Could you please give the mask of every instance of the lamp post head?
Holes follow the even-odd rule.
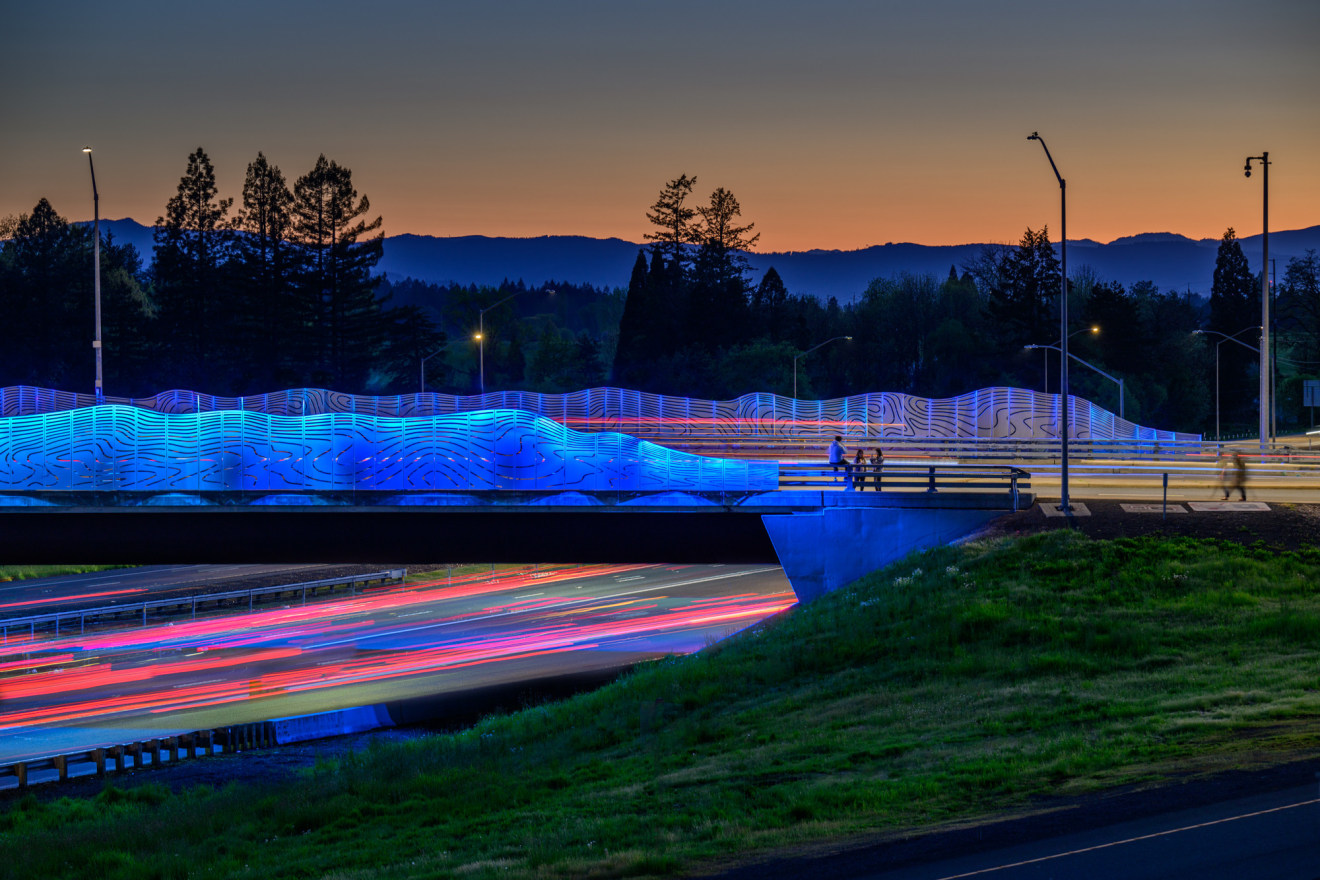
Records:
[[[1039,140],[1038,132],[1034,132],[1027,137],[1028,140]]]
[[[89,146],[85,146],[87,147],[82,148],[82,152],[90,154],[92,152],[92,148]]]
[[[479,341],[483,338],[482,334],[478,333],[479,334],[474,334],[473,339],[473,341]]]

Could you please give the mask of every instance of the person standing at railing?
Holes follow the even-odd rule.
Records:
[[[881,485],[883,462],[884,459],[882,449],[878,447],[873,449],[869,462],[872,467],[872,473],[871,480],[875,491],[881,491]]]
[[[842,436],[836,435],[833,440],[828,449],[828,461],[836,475],[841,467],[847,468],[845,461],[846,455],[846,451],[842,444]]]
[[[855,488],[859,491],[863,491],[866,485],[865,466],[866,461],[863,450],[860,446],[856,451],[849,473],[849,478],[850,488]]]

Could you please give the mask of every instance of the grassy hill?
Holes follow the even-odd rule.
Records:
[[[15,877],[324,877],[328,878],[669,876],[739,863],[826,841],[844,845],[1043,808],[1055,797],[1158,782],[1166,776],[1282,761],[1320,747],[1320,673],[1314,649],[1320,630],[1320,550],[1283,551],[1187,538],[1141,538],[1101,541],[1062,531],[927,551],[696,656],[651,663],[598,692],[489,719],[462,733],[375,748],[318,767],[293,784],[170,792],[160,785],[106,790],[92,800],[24,798],[0,817],[0,873]]]

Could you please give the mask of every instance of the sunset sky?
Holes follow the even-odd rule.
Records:
[[[857,2],[549,0],[466,2],[232,2],[207,4],[127,1],[8,4],[0,33],[0,216],[28,212],[42,195],[70,220],[91,219],[91,194],[83,145],[94,147],[102,217],[154,222],[176,188],[190,150],[202,145],[216,166],[222,196],[240,197],[245,166],[260,150],[293,181],[311,168],[320,152],[348,167],[390,234],[533,236],[570,233],[639,241],[649,226],[643,215],[667,178],[696,174],[702,200],[718,185],[732,190],[762,235],[759,250],[851,249],[897,241],[937,244],[1017,240],[1025,228],[1058,227],[1058,188],[1043,151],[1025,136],[1039,130],[1068,182],[1069,237],[1105,240],[1142,232],[1171,231],[1198,238],[1261,232],[1261,176],[1241,174],[1245,156],[1271,152],[1271,229],[1320,225],[1320,4],[1310,0],[1109,0],[1102,2]]]

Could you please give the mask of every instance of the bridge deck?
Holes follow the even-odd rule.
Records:
[[[0,557],[23,563],[68,562],[105,563],[342,562],[387,563],[424,559],[493,562],[680,562],[773,563],[779,561],[762,522],[762,516],[817,512],[830,508],[893,508],[1007,510],[1032,504],[1031,494],[999,491],[867,492],[800,490],[758,494],[698,493],[688,496],[595,493],[584,503],[566,505],[509,497],[515,493],[468,493],[460,503],[381,506],[342,503],[255,505],[213,504],[184,506],[87,504],[52,506],[0,507]]]

